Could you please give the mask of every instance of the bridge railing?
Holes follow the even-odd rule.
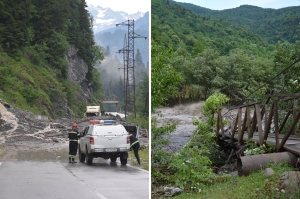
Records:
[[[280,124],[279,119],[278,100],[274,99],[268,113],[268,103],[271,97],[269,97],[266,103],[262,107],[259,102],[256,102],[233,108],[234,109],[238,109],[237,114],[231,133],[230,138],[234,140],[237,133],[237,142],[242,143],[244,139],[244,134],[247,133],[248,135],[247,139],[252,139],[255,131],[258,133],[258,144],[261,145],[267,141],[270,132],[273,124],[274,131],[275,137],[275,143],[276,151],[282,151],[284,146],[286,142],[289,138],[295,132],[296,126],[300,118],[300,110],[297,110],[297,99],[291,98],[287,100],[293,99],[292,105],[289,109],[281,123]],[[220,132],[223,139],[226,137],[223,126],[222,120],[221,110],[218,111],[217,122],[216,140],[218,143]],[[288,128],[286,132],[283,132],[284,127],[292,114],[292,121]],[[280,133],[283,136],[280,142]],[[242,116],[244,111],[244,117]]]

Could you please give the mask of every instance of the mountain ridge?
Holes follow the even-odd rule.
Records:
[[[208,18],[212,18],[221,20],[229,22],[236,25],[245,27],[262,37],[266,39],[271,43],[284,42],[289,41],[287,42],[293,43],[298,40],[300,40],[300,6],[292,6],[278,9],[268,8],[262,8],[257,6],[249,5],[242,5],[238,7],[229,9],[221,10],[213,10],[192,4],[188,3],[183,3],[171,1],[175,4],[179,5],[192,12],[200,16]]]
[[[104,8],[100,6],[98,6],[88,5],[87,9],[93,18],[93,30],[95,34],[102,31],[116,27],[116,24],[120,23],[129,19],[137,20],[143,17],[146,13],[141,12],[137,12],[133,14],[129,14],[125,12],[121,11],[115,11],[109,8]]]

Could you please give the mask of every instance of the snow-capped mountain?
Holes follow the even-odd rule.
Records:
[[[115,28],[117,23],[118,24],[127,21],[128,19],[132,20],[132,19],[136,20],[144,16],[145,13],[139,12],[138,12],[134,14],[129,14],[125,12],[119,11],[114,11],[109,8],[103,8],[99,6],[96,7],[92,5],[88,5],[87,9],[93,17],[94,21],[93,27],[94,33],[97,33],[107,29],[114,28]]]

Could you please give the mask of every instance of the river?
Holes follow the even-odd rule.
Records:
[[[202,106],[204,102],[199,102],[195,103],[183,104],[172,107],[165,107],[157,109],[157,113],[158,112],[163,115],[160,118],[159,114],[153,114],[153,116],[157,118],[158,123],[158,127],[168,123],[176,123],[177,127],[175,131],[171,133],[165,137],[170,138],[170,143],[168,147],[170,151],[176,152],[182,147],[189,141],[191,136],[196,128],[193,124],[192,118],[194,117],[198,119],[201,119],[201,106]]]

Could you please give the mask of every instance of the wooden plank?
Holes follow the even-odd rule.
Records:
[[[234,126],[232,133],[231,139],[234,139],[235,133],[237,128],[238,122],[238,113],[237,115]]]
[[[280,145],[279,143],[278,151],[281,151],[282,150],[285,143],[288,139],[296,125],[300,118],[300,111],[299,111],[295,119],[292,123],[292,124],[289,128],[283,139],[282,138]]]
[[[241,136],[243,139],[244,133],[246,131],[247,127],[247,116],[248,116],[247,112],[248,110],[246,106],[246,112],[245,110],[244,118],[242,126],[242,136]]]
[[[279,133],[281,133],[285,124],[289,117],[291,113],[291,111],[288,111],[288,112],[280,126],[279,131]]]
[[[216,142],[218,145],[219,142],[219,138],[218,140],[219,134],[220,124],[219,126],[220,122],[219,119],[220,121],[220,108],[218,111],[217,119],[217,123],[216,136]]]
[[[225,139],[224,129],[222,120],[221,111],[220,112],[219,116],[220,118],[219,122],[220,120],[220,126],[222,134],[222,138]]]
[[[278,150],[279,146],[279,132],[278,121],[279,123],[278,118],[278,103],[276,99],[274,102],[274,118],[275,134],[275,147],[276,151]]]
[[[246,107],[247,117],[247,127],[248,139],[250,139],[249,135],[250,135],[251,128],[251,124],[250,111],[250,107],[248,107],[250,106]]]
[[[252,138],[253,136],[254,131],[255,133],[257,122],[257,117],[256,110],[255,108],[254,113],[252,120],[251,128],[249,134],[249,138]]]
[[[242,127],[243,129],[242,124],[242,108],[239,108],[238,111],[238,142],[241,143],[242,143],[243,140]]]
[[[259,138],[259,144],[261,145],[263,144],[263,140],[262,125],[262,121],[260,109],[260,105],[259,104],[255,104],[255,108],[257,116],[257,123]]]
[[[298,100],[296,99],[294,99],[293,102],[293,121],[294,121],[296,117],[297,111]],[[292,132],[292,135],[294,135],[296,130],[296,128],[294,128]]]
[[[261,111],[261,117],[262,119],[265,113],[265,111],[267,108],[268,107],[264,106]],[[269,102],[270,102],[271,98],[272,97],[268,97],[265,103],[266,106]],[[270,94],[271,96],[274,92],[274,91],[273,89]]]
[[[291,94],[267,94],[263,96],[265,97],[292,97],[299,98],[300,97],[300,93],[295,93]]]
[[[255,103],[260,103],[258,102],[254,102],[250,103],[243,105],[238,106],[229,108],[228,110],[232,110],[240,108],[248,107],[249,106],[257,104]]]

